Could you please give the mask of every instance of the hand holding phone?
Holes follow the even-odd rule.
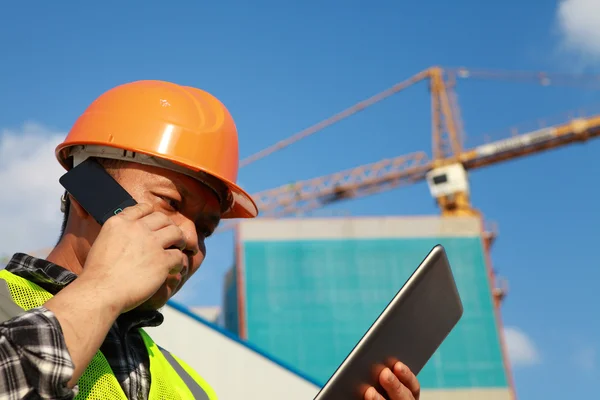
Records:
[[[185,246],[185,239],[182,231],[167,215],[154,211],[151,205],[141,203],[123,210],[116,216],[107,220],[90,250],[81,275],[80,279],[103,281],[111,294],[113,305],[123,312],[133,309],[151,297],[165,281],[169,273],[179,273],[186,262],[186,257],[180,249]]]
[[[88,159],[64,174],[59,181],[68,192],[102,227],[88,254],[80,279],[98,281],[100,286],[108,295],[111,305],[124,312],[136,307],[154,294],[165,281],[169,273],[178,273],[186,264],[187,258],[182,251],[186,245],[184,235],[180,228],[164,213],[154,212],[152,205],[139,203],[95,160]]]

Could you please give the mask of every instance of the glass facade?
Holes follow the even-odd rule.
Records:
[[[470,237],[388,238],[364,238],[281,240],[243,240],[240,255],[244,261],[245,322],[248,341],[322,383],[327,380],[433,246],[440,243],[446,248],[464,305],[464,317],[420,374],[419,379],[424,389],[485,388],[502,388],[508,386],[503,361],[481,240],[479,235]],[[237,281],[231,277],[226,285],[225,304],[226,328],[238,332],[237,304]]]

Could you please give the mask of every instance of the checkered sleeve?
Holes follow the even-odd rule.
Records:
[[[40,398],[53,399],[73,399],[77,393],[77,386],[73,389],[68,388],[67,383],[71,378],[74,371],[74,365],[66,346],[62,330],[58,321],[52,312],[43,307],[39,307],[30,310],[19,316],[0,324],[0,399],[12,400]]]

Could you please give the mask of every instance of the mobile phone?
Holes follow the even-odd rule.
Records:
[[[101,226],[111,217],[121,212],[127,207],[138,204],[129,193],[94,159],[89,158],[84,161],[70,170],[58,179],[65,189]]]
[[[392,368],[396,361],[402,361],[416,375],[418,374],[459,321],[463,314],[463,307],[445,250],[442,245],[437,245],[430,252],[387,306],[317,395],[314,400],[362,399],[367,388],[373,385],[387,400],[388,398],[378,381],[378,376],[385,367]]]

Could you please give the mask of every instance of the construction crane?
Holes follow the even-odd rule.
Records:
[[[365,196],[422,181],[427,181],[431,194],[436,200],[443,216],[480,215],[471,204],[469,194],[468,171],[594,138],[600,136],[600,115],[567,119],[563,123],[524,133],[516,133],[507,138],[464,150],[462,123],[454,89],[457,79],[496,79],[529,82],[544,85],[557,85],[600,89],[600,75],[579,75],[551,74],[540,72],[513,72],[432,67],[313,126],[243,160],[240,165],[245,166],[280,150],[368,107],[420,81],[429,80],[432,111],[432,157],[422,151],[385,160],[324,176],[297,182],[254,194],[261,216],[275,218],[307,212],[339,201]],[[234,221],[221,225],[219,232],[230,230],[239,222]]]
[[[470,215],[478,213],[470,204],[467,171],[574,143],[583,141],[600,136],[600,115],[583,118],[575,118],[564,123],[513,136],[465,150],[459,150],[447,155],[441,149],[433,160],[424,152],[418,152],[380,161],[318,178],[302,181],[257,193],[253,195],[263,217],[281,217],[308,211],[325,206],[338,201],[368,195],[424,180],[428,182],[431,194],[437,201],[443,215]],[[230,229],[237,223],[224,224],[220,231]]]

